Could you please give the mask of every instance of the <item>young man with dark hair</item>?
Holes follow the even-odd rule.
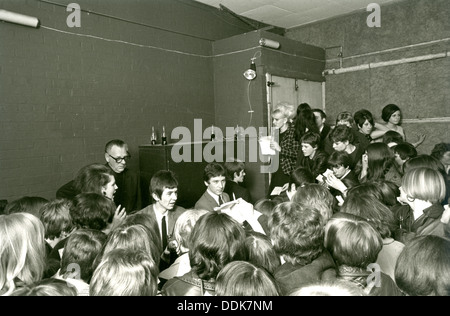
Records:
[[[195,209],[199,209],[211,211],[214,211],[214,208],[219,206],[222,204],[230,201],[230,198],[228,194],[224,192],[225,187],[226,183],[226,172],[224,167],[220,164],[215,162],[211,162],[205,167],[203,177],[204,183],[207,188],[203,195],[198,200],[195,205]]]
[[[153,175],[150,182],[149,192],[154,202],[136,213],[137,214],[146,214],[151,216],[158,224],[159,231],[157,235],[160,236],[161,249],[163,250],[159,267],[161,271],[170,266],[176,259],[176,252],[168,247],[171,241],[174,239],[173,234],[175,223],[179,216],[186,211],[183,207],[175,205],[178,197],[178,182],[173,172],[166,170],[160,170]]]

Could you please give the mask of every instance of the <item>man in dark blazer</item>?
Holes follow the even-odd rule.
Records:
[[[331,130],[331,126],[325,122],[327,117],[324,111],[320,109],[314,109],[312,110],[316,119],[316,123],[318,127],[320,132],[320,135],[321,145],[319,146],[322,150],[324,147],[324,145],[326,137],[327,137]]]
[[[205,184],[207,188],[206,190],[196,203],[194,209],[200,209],[210,211],[214,211],[214,208],[219,206],[222,204],[230,201],[230,198],[228,194],[224,192],[225,187],[226,183],[226,173],[224,168],[221,164],[214,162],[207,164],[204,170],[203,179]]]
[[[167,268],[176,260],[177,256],[176,250],[168,245],[175,239],[173,235],[175,223],[179,216],[186,211],[183,207],[175,205],[178,195],[178,182],[173,172],[166,170],[160,170],[152,176],[150,183],[149,191],[154,203],[138,211],[136,214],[146,214],[152,217],[158,224],[158,235],[160,238],[161,249],[163,249],[160,262],[160,271],[161,271]]]
[[[112,170],[118,188],[114,196],[114,201],[117,206],[121,205],[121,207],[125,209],[128,214],[132,213],[142,208],[142,204],[140,182],[140,178],[139,174],[131,170],[126,167],[127,162],[131,157],[128,152],[128,145],[122,140],[115,139],[108,142],[105,146],[105,154],[106,166]],[[79,193],[75,187],[73,179],[59,188],[56,193],[56,198],[66,198],[71,200]]]

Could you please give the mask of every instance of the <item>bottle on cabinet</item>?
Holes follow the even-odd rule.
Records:
[[[162,145],[167,145],[167,140],[165,132],[165,128],[163,125],[162,140]]]
[[[152,127],[151,142],[152,145],[156,145],[156,136],[153,125]]]

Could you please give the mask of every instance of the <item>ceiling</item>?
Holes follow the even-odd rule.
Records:
[[[359,10],[366,10],[368,4],[376,2],[373,0],[194,0],[217,8],[221,5],[237,14],[266,24],[287,29],[338,16],[343,15]],[[397,2],[402,0],[377,0],[376,3],[381,5],[388,3]]]

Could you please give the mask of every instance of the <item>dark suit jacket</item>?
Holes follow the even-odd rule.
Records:
[[[198,201],[196,203],[194,207],[195,209],[211,211],[214,211],[214,208],[219,206],[219,205],[213,197],[206,191],[205,191]],[[222,198],[224,202],[225,203],[230,201],[230,197],[227,193],[223,192],[222,197]]]
[[[230,199],[233,197],[233,192],[236,198],[236,199],[241,198],[250,203],[253,203],[251,197],[250,193],[247,188],[244,187],[233,181],[227,180],[224,192],[225,192],[229,195]]]
[[[297,167],[302,167],[307,169],[310,170],[315,179],[319,174],[321,174],[325,172],[327,168],[328,158],[328,154],[327,154],[323,151],[319,149],[316,152],[313,159],[311,159],[308,157],[303,156],[297,163]]]
[[[172,240],[173,238],[174,226],[176,221],[181,214],[186,211],[183,207],[175,205],[173,209],[169,211],[168,212],[167,216],[168,235],[171,237],[168,239]],[[152,204],[136,212],[136,214],[145,214],[149,215],[153,218],[156,223],[157,221],[156,216],[154,208],[154,204]],[[161,248],[162,250],[162,240],[160,239],[159,242],[160,242]],[[161,234],[161,232],[158,232],[158,234],[159,239]]]

